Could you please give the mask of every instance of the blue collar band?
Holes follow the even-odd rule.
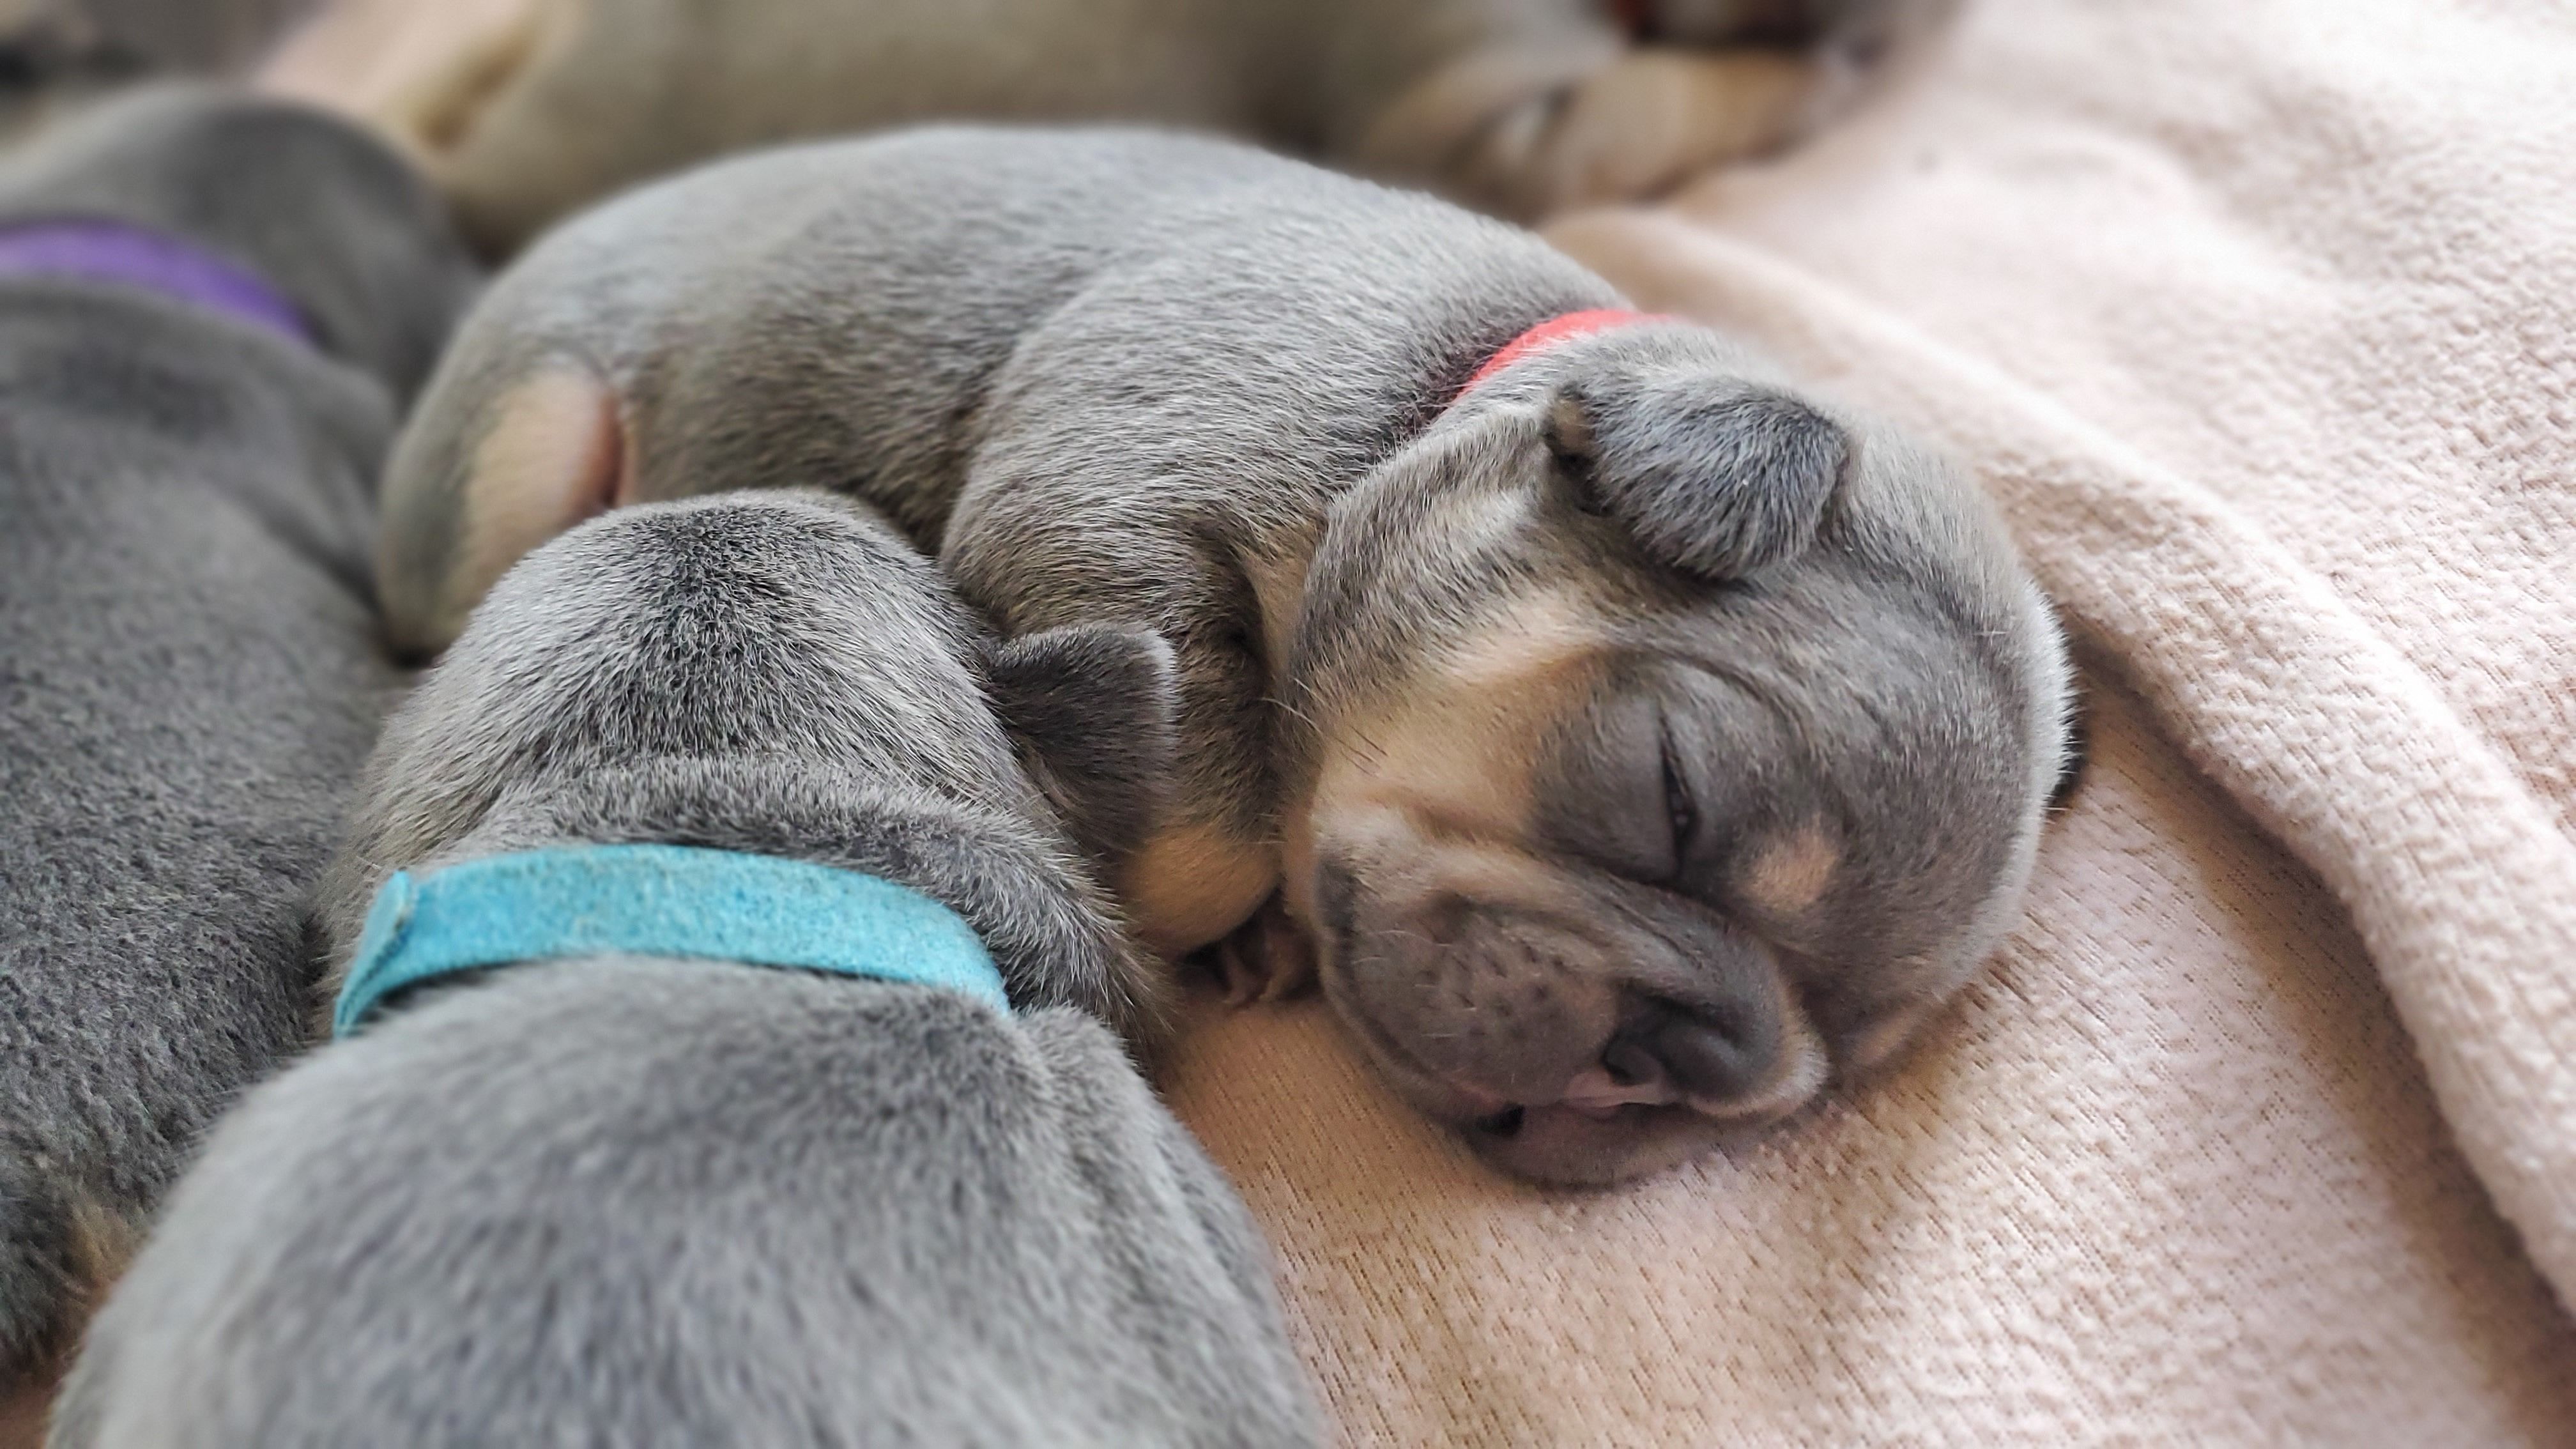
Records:
[[[156,292],[196,306],[221,312],[308,345],[314,341],[312,330],[296,305],[258,274],[204,248],[171,235],[126,222],[100,219],[69,218],[0,223],[0,276],[53,276],[116,284]]]
[[[334,1012],[334,1036],[350,1037],[391,993],[438,976],[517,963],[611,954],[693,958],[835,973],[956,990],[1009,1011],[1002,976],[971,926],[948,907],[902,885],[857,872],[777,857],[663,844],[556,848],[477,859],[414,878],[397,871],[378,892]]]

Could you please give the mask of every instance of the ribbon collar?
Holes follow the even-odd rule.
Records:
[[[130,223],[97,219],[55,219],[0,224],[0,276],[63,277],[116,284],[153,292],[208,310],[220,312],[309,346],[316,339],[298,306],[253,271],[178,237]]]
[[[904,886],[862,873],[777,857],[667,845],[571,846],[483,858],[415,877],[398,871],[378,892],[334,1012],[333,1034],[348,1038],[395,991],[443,976],[502,965],[616,953],[707,960],[840,974],[956,990],[1008,1012],[1002,976],[971,926],[948,907]]]
[[[1458,391],[1452,405],[1518,362],[1571,340],[1627,326],[1678,320],[1668,315],[1643,313],[1626,309],[1589,309],[1558,316],[1525,330],[1489,357]]]

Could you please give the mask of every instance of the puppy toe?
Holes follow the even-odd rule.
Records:
[[[1312,989],[1315,982],[1315,965],[1311,943],[1302,928],[1289,916],[1275,895],[1260,910],[1216,946],[1215,965],[1224,987],[1227,1005],[1237,1007],[1289,1000]]]

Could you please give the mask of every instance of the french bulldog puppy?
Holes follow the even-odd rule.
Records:
[[[1147,632],[1087,625],[995,645],[914,549],[852,502],[777,492],[636,508],[578,529],[513,570],[385,730],[348,847],[323,894],[348,1035],[256,1090],[223,1122],[90,1333],[55,1422],[58,1449],[478,1445],[1291,1445],[1321,1437],[1252,1226],[1227,1184],[1151,1093],[1102,1020],[1149,1031],[1160,990],[1014,750],[1045,760],[1059,789],[1107,791],[1148,812],[1171,745],[1169,652]],[[717,959],[695,937],[776,930],[820,876],[831,892],[826,942],[882,940],[839,966],[778,955]],[[493,870],[638,857],[717,871],[600,895],[589,914]],[[566,929],[592,944],[503,943],[364,1006],[353,993],[379,964],[434,952],[455,919],[489,930]],[[922,981],[926,959],[971,955],[990,993]],[[514,880],[482,918],[444,882]]]
[[[372,136],[305,108],[185,88],[137,93],[49,133],[0,173],[0,890],[0,1377],[40,1400],[48,1357],[65,1343],[218,1109],[303,1042],[312,963],[302,906],[324,863],[393,674],[379,647],[368,582],[374,480],[398,413],[480,280],[426,187]]]
[[[1136,120],[1220,130],[1363,172],[1422,184],[1471,204],[1518,216],[1656,192],[1710,165],[1781,147],[1849,106],[1894,57],[1937,28],[1955,0],[1062,0],[1011,0],[966,7],[931,0],[482,0],[339,0],[271,66],[275,84],[370,116],[418,149],[482,246],[508,252],[553,220],[617,189],[746,146],[933,120]]]
[[[400,643],[435,651],[513,558],[599,508],[793,479],[818,479],[881,506],[1008,635],[1090,623],[1148,627],[1172,641],[1181,673],[1179,800],[1136,850],[1096,851],[1153,947],[1173,957],[1225,938],[1237,977],[1298,983],[1310,939],[1326,993],[1395,1084],[1506,1167],[1548,1180],[1608,1181],[1652,1169],[1808,1101],[1830,1072],[1884,1060],[2012,926],[2049,797],[2068,759],[2068,667],[2058,629],[1979,492],[1952,469],[1877,423],[1806,395],[1707,327],[1624,314],[1610,286],[1519,229],[1227,143],[1135,133],[956,129],[782,151],[719,165],[618,201],[550,237],[498,282],[462,330],[389,465],[379,580]]]

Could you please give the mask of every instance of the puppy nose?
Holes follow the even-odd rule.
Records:
[[[1767,1013],[1697,1009],[1659,1002],[1632,1016],[1606,1048],[1601,1061],[1614,1080],[1625,1077],[1642,1084],[1660,1076],[1680,1098],[1706,1102],[1725,1102],[1747,1095],[1761,1085],[1775,1063],[1782,1041],[1779,1021]]]

